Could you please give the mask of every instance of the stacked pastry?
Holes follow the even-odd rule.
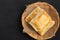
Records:
[[[52,19],[46,11],[38,6],[39,7],[37,7],[27,16],[25,20],[26,20],[26,22],[32,26],[36,32],[38,32],[42,37],[52,26],[53,28],[53,26],[55,23],[54,19],[53,21]]]

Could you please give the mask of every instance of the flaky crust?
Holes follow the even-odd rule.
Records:
[[[22,18],[22,23],[24,30],[23,28],[23,32],[28,34],[29,35],[33,38],[38,40],[42,39],[40,40],[52,38],[54,35],[55,37],[55,34],[59,26],[59,16],[57,10],[51,5],[45,2],[38,2],[28,5],[24,12],[23,11]],[[28,14],[36,7],[39,6],[45,10],[45,11],[49,13],[49,14],[55,22],[54,28],[53,26],[46,34],[41,37],[28,23],[26,23],[25,19]]]

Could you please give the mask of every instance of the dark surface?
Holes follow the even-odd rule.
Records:
[[[0,0],[0,40],[35,40],[26,34],[22,32],[23,29],[21,23],[21,16],[26,7],[25,5],[27,5],[38,1],[40,0]],[[40,1],[45,1],[51,4],[56,8],[59,13],[60,13],[59,10],[60,12],[60,1],[58,0],[42,0]],[[57,30],[56,36],[48,40],[60,40],[60,27],[58,31]],[[53,14],[52,13],[52,15],[53,15]]]

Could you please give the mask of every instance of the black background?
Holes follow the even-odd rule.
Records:
[[[0,40],[36,40],[32,38],[28,35],[22,32],[23,29],[21,23],[21,16],[23,12],[26,8],[26,5],[39,1],[42,1],[50,3],[52,5],[57,9],[58,13],[60,13],[60,0],[0,0]],[[48,40],[60,40],[60,28],[59,28],[56,34],[57,35],[52,38]],[[52,15],[53,15],[53,14],[52,13]]]

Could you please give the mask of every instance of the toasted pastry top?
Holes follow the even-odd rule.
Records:
[[[55,23],[54,19],[53,21],[52,19],[48,13],[43,9],[38,6],[38,7],[35,8],[26,18],[26,22],[28,22],[35,30],[36,31],[42,36],[52,27],[53,27],[53,26]]]

